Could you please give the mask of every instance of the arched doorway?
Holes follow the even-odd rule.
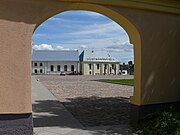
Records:
[[[134,81],[135,79],[134,86],[134,94],[132,98],[131,96],[131,103],[136,105],[140,105],[141,103],[140,99],[141,81],[141,41],[140,35],[137,28],[126,18],[117,12],[114,11],[107,7],[93,4],[77,3],[73,4],[70,4],[62,9],[58,9],[52,12],[46,14],[46,12],[38,21],[34,30],[35,31],[37,27],[41,24],[46,20],[51,17],[59,13],[70,10],[82,10],[93,11],[99,13],[108,17],[124,28],[125,30],[128,34],[130,39],[130,43],[134,45],[134,64],[135,62],[134,69]]]
[[[120,106],[118,107],[114,107],[111,105],[114,104],[110,101],[115,101],[116,106],[117,105],[121,99],[120,98],[116,100],[115,97],[110,98],[112,95],[108,94],[110,95],[106,94],[110,97],[105,99],[101,97],[101,100],[99,100],[95,98],[94,97],[94,102],[100,103],[98,102],[102,101],[100,102],[105,101],[107,101],[112,104],[110,105],[108,107],[107,103],[106,106],[108,109],[108,111],[104,111],[104,112],[108,112],[108,114],[113,114],[110,112],[114,112],[115,114],[119,114],[119,116],[121,115],[122,116],[122,111],[120,114],[120,111],[119,112],[114,110],[114,111],[109,109],[110,108],[117,108],[117,110],[121,110],[123,110],[125,115],[123,116],[128,116],[128,119],[129,117],[129,109],[125,110],[126,109],[122,109],[118,108],[121,106],[124,106],[120,104],[118,105]],[[64,19],[60,17],[60,14],[56,15],[58,16],[54,16],[54,17],[49,19],[49,22],[48,20],[39,27],[39,29],[43,29],[43,30],[48,29],[49,31],[55,27],[56,30],[59,28],[60,29],[63,31],[62,29],[64,28],[60,27],[56,27],[54,25],[50,24],[49,24],[54,18],[56,19],[56,23],[58,22],[63,25],[63,23],[59,20]],[[61,97],[66,98],[68,98],[69,100],[73,94],[74,91],[74,95],[76,95],[75,92],[79,93],[77,89],[75,89],[76,87],[75,85],[73,90],[72,88],[71,96],[70,94],[66,94],[70,96],[69,97],[63,96]],[[74,101],[78,100],[80,99],[85,101],[89,100],[89,104],[93,104],[91,100],[90,99],[90,98],[85,99],[83,95],[82,98],[75,98]],[[98,122],[102,124],[103,123],[102,121],[103,117],[107,117],[105,115],[100,117],[98,117],[98,116],[102,114],[98,113],[96,115],[99,119]],[[78,107],[74,107],[78,109],[79,110],[75,112],[77,112],[82,115],[85,120],[86,116],[81,113],[79,113],[80,111],[83,112],[83,111],[80,110],[85,110],[85,109]],[[66,83],[65,81],[63,86],[63,83],[55,83],[58,84],[58,89],[61,89],[61,86],[66,87]],[[94,69],[94,67],[97,68],[97,69],[99,68],[100,70],[100,65],[96,65],[94,66],[94,63],[93,65],[89,65],[90,67]],[[34,125],[36,129],[39,125],[36,124],[38,119],[39,118],[35,118],[34,121]],[[113,66],[109,68],[110,75],[112,70],[113,72],[113,70],[116,66],[115,64],[113,68]],[[112,89],[108,87],[107,87],[102,89],[105,91],[107,90],[107,88],[109,89],[108,90],[112,92]],[[119,124],[121,124],[123,120],[121,119],[119,119]],[[42,106],[39,104],[43,104],[37,102],[37,106],[39,106],[41,108],[40,106]],[[121,38],[121,35],[116,34],[114,34],[118,36],[117,37]],[[113,124],[112,122],[110,123],[110,122],[107,124],[112,124],[111,126],[115,126]],[[76,11],[72,10],[74,11],[70,11],[75,14],[76,14]],[[46,40],[44,41],[48,43],[46,44],[52,44],[47,41]],[[118,27],[119,27],[116,23],[111,20],[111,22],[115,23],[117,26]],[[40,78],[41,82],[43,82],[43,78]],[[78,83],[74,83],[77,85],[81,85],[81,82],[80,84]],[[51,79],[50,78],[46,79],[49,80],[51,83]],[[48,36],[45,36],[44,39],[48,38]],[[119,88],[118,86],[117,86],[118,88],[116,89],[118,92]],[[126,101],[129,101],[129,96],[127,100],[126,98]],[[42,119],[46,119],[45,115]],[[64,34],[63,32],[62,34],[58,35],[60,36]],[[85,88],[86,85],[82,86],[85,87],[84,90],[86,91]],[[46,87],[50,90],[51,90],[53,89]],[[66,32],[70,30],[66,29]],[[109,64],[108,64],[104,66],[109,66]],[[81,101],[78,101],[80,105]],[[35,39],[32,40],[36,41],[36,37]],[[92,111],[96,112],[95,109]],[[126,33],[127,36],[127,33],[125,31],[123,32]],[[64,45],[63,47],[65,48],[66,46]],[[80,80],[80,77],[79,79],[75,78],[78,80]],[[44,110],[44,109],[38,109],[40,110]],[[94,52],[93,50],[93,53],[97,52],[96,51]],[[67,89],[67,91],[70,91],[70,90]],[[130,108],[128,107],[123,107],[126,108]],[[76,21],[74,20],[72,19],[72,21]],[[77,25],[73,26],[73,27],[77,27],[75,26]],[[35,32],[35,34],[39,34],[37,33]],[[73,80],[72,78],[69,80]],[[58,95],[62,95],[64,94],[60,94]],[[66,104],[65,102],[62,104]],[[51,113],[53,114],[53,110]],[[129,122],[129,120],[125,120]],[[90,73],[88,74],[91,74],[91,70]],[[82,79],[81,77],[82,80],[86,80],[84,79]],[[57,80],[58,82],[58,79],[54,79]],[[96,96],[98,97],[97,93]],[[69,22],[71,20],[70,18]],[[80,21],[79,19],[78,23]],[[95,22],[98,23],[98,22],[99,21]],[[109,36],[105,37],[108,38],[108,37]],[[89,79],[88,82],[90,82]],[[69,104],[71,103],[69,102],[68,102]],[[114,117],[116,116],[114,115],[113,115]],[[108,122],[108,121],[109,120],[105,121]],[[82,25],[81,22],[80,24]],[[47,34],[46,32],[45,35]],[[53,93],[52,90],[51,92]],[[80,97],[79,94],[78,96]],[[62,98],[57,98],[60,99]],[[74,105],[69,105],[72,106]],[[89,108],[91,107],[86,107]],[[88,116],[90,117],[89,114]],[[57,120],[57,115],[56,118]],[[123,117],[119,117],[120,118],[121,118]],[[117,120],[116,121],[118,124]],[[81,12],[83,12],[82,10]],[[65,11],[64,13],[66,13]],[[50,30],[49,28],[50,26]],[[42,30],[38,30],[40,31]],[[78,30],[77,32],[79,32]],[[92,51],[90,52],[92,53]],[[106,86],[108,86],[107,84]],[[96,87],[98,87],[97,85]],[[64,93],[66,93],[65,91]],[[66,92],[68,93],[70,92]],[[86,93],[88,92],[84,92]],[[87,95],[89,94],[85,94]],[[121,96],[120,94],[119,96]],[[125,102],[124,104],[126,104]],[[84,106],[86,106],[85,104]],[[92,110],[92,108],[90,109]],[[93,114],[92,112],[91,114]],[[59,117],[61,117],[60,115]],[[94,120],[90,120],[92,121]],[[94,122],[90,122],[92,123]],[[92,125],[94,124],[90,124]],[[51,27],[52,26],[54,27]],[[72,38],[73,40],[73,37]],[[110,55],[109,56],[110,58]],[[83,81],[82,82],[83,84]],[[55,93],[54,94],[55,96]],[[53,109],[53,106],[52,107]],[[36,110],[35,111],[36,113]]]
[[[179,61],[179,31],[180,17],[179,2],[164,1],[162,2],[159,1],[155,2],[150,1],[144,2],[143,0],[135,1],[127,1],[123,2],[118,0],[108,1],[96,0],[98,1],[86,0],[66,0],[60,1],[44,0],[46,1],[38,0],[31,0],[27,1],[17,0],[12,1],[0,1],[0,7],[1,11],[0,18],[0,31],[2,36],[0,40],[1,54],[0,60],[2,64],[0,72],[1,75],[0,80],[1,81],[0,86],[1,90],[0,101],[5,104],[1,104],[2,125],[10,124],[12,119],[19,122],[21,118],[26,119],[29,127],[32,126],[31,116],[32,112],[31,99],[31,40],[32,34],[36,27],[49,17],[55,14],[63,11],[81,9],[98,12],[107,16],[121,25],[128,33],[130,37],[131,43],[135,45],[135,87],[134,96],[131,100],[131,103],[136,105],[135,109],[137,113],[135,117],[139,117],[142,113],[148,113],[148,110],[153,111],[153,105],[157,110],[162,104],[165,106],[170,103],[177,105],[180,99],[179,95],[179,65],[174,61]],[[8,128],[3,128],[5,132]],[[13,71],[21,71],[20,73]],[[6,122],[3,121],[7,118]]]

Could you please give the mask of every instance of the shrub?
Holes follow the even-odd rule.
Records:
[[[159,112],[151,114],[147,116],[143,119],[141,120],[139,124],[139,128],[143,135],[180,135],[180,112],[174,112],[170,111],[172,112]]]

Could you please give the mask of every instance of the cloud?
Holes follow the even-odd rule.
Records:
[[[34,45],[33,48],[35,50],[54,50],[52,46],[47,44],[42,44],[40,45]]]
[[[59,46],[55,46],[54,49],[55,50],[71,50],[68,48],[64,48],[63,46],[57,45]]]
[[[47,34],[45,33],[35,33],[34,32],[33,37],[38,38],[47,36]]]
[[[94,35],[99,35],[103,36],[103,35],[107,36],[107,33],[109,36],[109,33],[113,34],[119,32],[121,32],[121,34],[126,34],[126,33],[123,28],[118,25],[118,24],[114,22],[109,22],[111,23],[107,22],[109,23],[95,24],[88,25],[88,26],[84,28],[83,26],[82,29],[77,32],[71,33],[73,35],[79,36],[83,35],[81,36],[86,35],[91,35],[96,34]]]
[[[86,45],[80,45],[79,48],[84,49],[88,48],[88,46]]]
[[[34,45],[33,48],[35,50],[71,50],[68,48],[64,48],[64,47],[59,45],[55,46],[54,46],[47,44],[42,44],[38,45]]]
[[[133,59],[129,57],[131,57],[133,53],[133,46],[129,44],[129,39],[128,35],[124,29],[115,22],[114,22],[110,19],[102,15],[95,12],[83,11],[68,11],[57,15],[49,19],[40,26],[44,26],[43,25],[46,27],[39,27],[36,31],[33,36],[33,41],[34,39],[36,45],[33,46],[33,49],[40,50],[66,50],[78,48],[80,50],[92,49],[97,50],[105,50],[109,51],[113,53],[116,53],[120,60],[123,61],[130,59]]]
[[[90,17],[105,17],[105,16],[99,13],[91,11],[87,11],[81,10],[82,11],[78,10],[80,11],[76,10],[76,11],[71,12],[73,11],[66,11],[61,13],[60,15],[71,16],[77,16]]]
[[[84,15],[88,15],[87,16],[98,18],[96,17],[105,17],[105,16],[99,13],[90,11],[81,11],[82,13],[80,14]]]
[[[133,51],[133,45],[128,42],[122,43],[118,43],[118,41],[115,45],[109,46],[104,49],[107,50],[115,52],[122,52],[120,53],[128,52],[132,53]]]

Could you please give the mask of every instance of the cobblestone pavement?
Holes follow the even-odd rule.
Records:
[[[111,134],[111,131],[116,130],[118,133],[118,126],[111,126],[113,125],[123,125],[126,127],[128,126],[127,130],[132,130],[129,126],[129,113],[130,109],[129,102],[129,97],[133,95],[133,87],[131,86],[122,85],[106,83],[95,81],[101,79],[132,79],[134,76],[69,76],[47,75],[43,75],[41,76],[37,76],[35,77],[44,84],[61,103],[65,106],[67,110],[71,112],[76,119],[85,127],[89,128],[94,127],[110,126],[106,131],[106,134]],[[122,133],[122,128],[121,131]]]

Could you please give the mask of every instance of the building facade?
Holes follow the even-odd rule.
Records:
[[[80,55],[80,71],[82,75],[111,75],[109,74],[115,75],[119,74],[119,63],[115,58],[111,56],[109,52],[105,51],[92,51],[86,50],[88,51],[83,51]]]
[[[62,51],[40,50],[33,50],[32,59],[32,74],[59,74],[63,73],[68,74],[75,74],[79,73],[79,55],[78,51],[70,50],[66,51]]]

